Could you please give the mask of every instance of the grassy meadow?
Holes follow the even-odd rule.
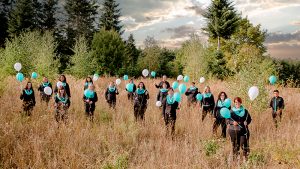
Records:
[[[248,162],[235,165],[231,162],[231,144],[228,136],[226,140],[212,136],[212,129],[213,119],[207,116],[204,122],[201,122],[201,110],[197,107],[186,107],[186,97],[183,97],[182,107],[178,114],[176,125],[176,132],[174,140],[165,137],[165,128],[160,109],[155,106],[157,90],[153,85],[160,80],[143,79],[150,94],[150,101],[146,112],[144,124],[134,123],[133,108],[127,98],[124,80],[119,87],[120,94],[117,98],[117,110],[110,110],[104,98],[104,89],[113,78],[101,78],[95,82],[99,100],[96,104],[95,119],[93,123],[87,120],[85,116],[82,98],[83,92],[83,80],[77,81],[71,77],[67,77],[71,90],[71,106],[69,110],[69,116],[68,125],[58,125],[54,118],[53,99],[50,106],[42,105],[37,90],[38,82],[33,81],[37,103],[31,117],[24,116],[20,113],[22,104],[19,96],[21,92],[20,86],[13,77],[6,80],[6,89],[0,99],[0,168],[30,168],[34,169],[51,168],[69,168],[73,169],[92,168],[114,169],[125,168],[131,168],[152,169],[156,168],[169,169],[196,168],[202,169],[215,168],[262,168],[287,169],[300,168],[300,114],[300,89],[278,87],[285,100],[286,106],[283,115],[283,119],[279,128],[275,129],[271,116],[270,109],[258,111],[252,111],[248,107],[253,119],[250,125],[250,154]],[[230,98],[235,97],[231,95],[233,89],[226,89],[226,82],[214,81],[208,81],[204,85],[210,85],[215,98],[221,90],[228,93]],[[268,87],[270,98],[274,87]],[[202,91],[204,84],[196,84]]]

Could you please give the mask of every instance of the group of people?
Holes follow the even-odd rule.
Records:
[[[239,96],[233,99],[234,103],[233,107],[229,107],[231,114],[231,118],[226,119],[220,114],[221,109],[226,107],[224,103],[228,96],[224,91],[220,92],[216,101],[215,100],[209,86],[206,86],[202,95],[201,101],[198,101],[196,97],[199,92],[193,81],[191,86],[186,90],[187,102],[188,107],[198,104],[202,106],[202,122],[208,114],[214,117],[213,132],[215,135],[219,126],[222,128],[222,137],[226,138],[226,133],[229,133],[232,143],[234,159],[238,156],[240,148],[241,147],[243,151],[243,156],[247,159],[249,152],[249,141],[250,133],[248,127],[252,120],[251,116],[247,109],[242,104],[242,100]],[[155,84],[155,87],[158,88],[158,92],[156,100],[161,102],[162,117],[164,118],[167,134],[168,135],[174,136],[177,110],[180,109],[181,105],[174,96],[174,90],[170,85],[165,75],[159,84]],[[70,100],[71,96],[69,84],[68,84],[64,75],[59,76],[59,85],[55,85],[53,92],[55,105],[55,118],[57,122],[63,121],[66,122],[68,117],[67,111],[71,104]],[[133,103],[134,116],[136,121],[143,121],[145,117],[145,113],[148,105],[149,93],[142,81],[136,86],[133,81],[133,78],[128,82],[133,84],[133,88],[129,92],[126,87],[128,100]],[[83,100],[85,107],[86,116],[93,122],[94,112],[98,98],[92,78],[87,77],[85,81],[83,95]],[[34,91],[31,82],[27,82],[26,86],[23,90],[20,99],[23,100],[23,110],[29,117],[36,103]],[[272,109],[272,115],[276,128],[278,125],[278,117],[281,121],[282,111],[284,108],[284,102],[283,98],[279,96],[279,91],[274,89],[274,96],[270,102],[270,106]],[[105,92],[105,98],[110,108],[115,109],[116,105],[117,96],[119,92],[114,82],[110,82]],[[47,77],[44,77],[42,82],[38,89],[42,103],[43,101],[48,105],[52,96],[45,93],[43,88],[48,87],[52,88],[52,84],[48,81]]]

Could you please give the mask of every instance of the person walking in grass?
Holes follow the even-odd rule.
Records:
[[[158,85],[155,83],[155,87],[159,89],[163,88],[163,84],[164,82],[167,86],[167,90],[170,86],[170,85],[168,81],[167,80],[167,76],[165,75],[163,75],[162,80]]]
[[[243,151],[243,156],[247,161],[250,150],[249,145],[249,141],[250,133],[248,127],[252,120],[250,115],[248,111],[242,104],[242,100],[240,97],[236,97],[235,99],[234,97],[234,106],[231,111],[231,118],[227,119],[226,123],[228,127],[228,131],[231,138],[232,148],[234,161],[236,160],[239,154],[240,148],[241,147]]]
[[[62,86],[66,92],[66,93],[70,99],[71,96],[69,84],[67,82],[65,75],[60,75],[59,80],[57,83],[57,84],[54,90],[54,94],[55,94],[57,93],[59,88]]]
[[[130,79],[129,84],[132,84],[132,91],[128,91],[127,87],[126,90],[128,92],[127,95],[128,100],[133,101],[133,97],[134,93],[136,90],[136,85],[134,83],[133,79]]]
[[[54,103],[55,111],[55,118],[58,123],[61,121],[64,121],[62,122],[67,123],[68,115],[68,110],[70,106],[70,101],[69,97],[66,92],[65,88],[62,86],[60,86],[54,98],[55,104]]]
[[[163,83],[163,87],[161,89],[160,88],[158,93],[157,96],[157,101],[160,101],[162,105],[160,106],[163,107],[165,106],[163,105],[167,102],[165,102],[168,94],[167,84],[165,83]],[[162,109],[162,115],[164,118],[164,109]]]
[[[51,98],[51,95],[47,95],[44,91],[44,90],[46,87],[50,87],[52,90],[52,85],[49,81],[47,77],[43,77],[43,81],[40,85],[38,89],[38,90],[40,93],[41,102],[45,102],[48,107],[49,102]]]
[[[23,102],[23,110],[27,116],[31,116],[33,109],[36,104],[34,91],[32,87],[32,83],[31,82],[27,82],[27,83],[20,96],[20,98]]]
[[[116,97],[119,93],[117,88],[116,87],[114,82],[110,82],[110,83],[105,92],[105,98],[107,102],[109,105],[109,107],[115,109],[116,105]]]
[[[198,93],[198,89],[195,85],[195,82],[192,82],[192,84],[190,88],[188,88],[188,89],[185,93],[185,94],[187,97],[187,106],[189,107],[193,104],[197,103],[196,96]]]
[[[209,86],[206,86],[202,95],[203,95],[202,104],[202,121],[203,121],[208,113],[211,115],[213,115],[213,112],[215,105],[214,97]]]
[[[91,77],[86,77],[84,85],[84,90],[88,89],[89,87],[89,85],[93,84],[93,81]]]
[[[283,98],[279,96],[279,92],[278,90],[274,90],[273,93],[274,97],[271,99],[270,104],[270,108],[272,108],[272,116],[276,129],[278,126],[278,118],[280,123],[281,122],[282,114],[282,112],[285,106],[284,101],[284,99]]]
[[[86,116],[91,120],[89,121],[93,121],[94,118],[95,104],[98,100],[97,93],[95,91],[95,87],[91,82],[88,87],[89,88],[84,91],[83,99],[85,106],[85,110]]]
[[[220,113],[220,110],[223,108],[227,108],[224,104],[226,98],[227,100],[227,94],[224,92],[220,92],[218,96],[218,98],[216,102],[215,107],[213,113],[214,111],[214,121],[215,119],[213,126],[213,134],[216,135],[218,127],[221,125],[222,137],[225,138],[226,138],[226,125],[225,118],[222,117]],[[229,107],[229,110],[231,110],[231,107]]]
[[[179,109],[179,104],[176,100],[174,96],[174,92],[173,88],[169,88],[168,91],[168,95],[167,95],[163,105],[164,119],[166,127],[166,134],[167,136],[171,134],[172,138],[174,137],[175,131],[175,126],[177,114],[177,110]]]
[[[136,91],[134,94],[134,111],[135,121],[142,120],[143,122],[145,114],[147,107],[147,102],[149,99],[149,94],[143,82],[140,82]]]

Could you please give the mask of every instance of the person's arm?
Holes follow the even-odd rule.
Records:
[[[215,102],[213,94],[211,96],[212,107],[215,107]]]
[[[145,94],[146,96],[147,101],[149,99],[150,99],[148,91],[147,90]]]
[[[105,99],[108,100],[108,87],[105,92]]]
[[[169,82],[167,81],[165,82],[167,86],[167,89],[171,87]]]
[[[156,88],[160,88],[160,83],[157,85],[156,83],[155,86]]]
[[[23,100],[24,98],[24,90],[23,90],[20,96],[20,99]]]
[[[97,93],[95,91],[94,96],[94,102],[97,102],[98,100]]]
[[[131,92],[135,92],[136,90],[136,85],[134,83],[133,87],[133,91]]]
[[[43,90],[42,89],[42,85],[39,85],[38,90],[38,91],[42,92]]]
[[[280,110],[284,109],[284,105],[285,107],[283,98],[281,98],[279,105],[279,109],[282,109]]]
[[[117,96],[119,93],[117,87],[115,92]]]
[[[217,118],[217,103],[216,103],[214,108],[213,111],[214,118]],[[218,102],[218,101],[217,100],[217,102]]]
[[[161,95],[161,91],[159,91],[157,95],[157,99],[155,100],[160,101]]]
[[[66,87],[67,89],[66,90],[68,97],[71,97],[70,88],[68,84],[69,83],[66,83]]]
[[[188,88],[185,93],[186,97],[187,96],[190,94],[190,90]]]
[[[269,107],[272,108],[273,108],[273,97],[270,102],[270,103]]]
[[[246,120],[248,126],[251,122],[252,120],[250,113],[249,114],[248,110],[245,111],[247,111],[247,115]]]
[[[35,94],[33,88],[32,91],[32,97],[31,95],[34,105],[36,104],[35,98]]]

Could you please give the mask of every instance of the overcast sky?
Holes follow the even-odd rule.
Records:
[[[142,45],[143,41],[147,36],[151,36],[160,41],[161,45],[165,47],[179,47],[182,42],[188,39],[190,33],[200,33],[201,28],[206,24],[201,14],[205,8],[209,5],[210,0],[116,0],[120,3],[120,7],[122,10],[122,18],[125,30],[124,37],[127,38],[130,33],[133,33],[138,46]],[[270,54],[274,57],[296,58],[300,59],[300,0],[233,0],[234,3],[238,11],[242,13],[243,16],[247,16],[254,25],[261,24],[263,29],[266,29],[270,35],[269,36],[266,42]]]

